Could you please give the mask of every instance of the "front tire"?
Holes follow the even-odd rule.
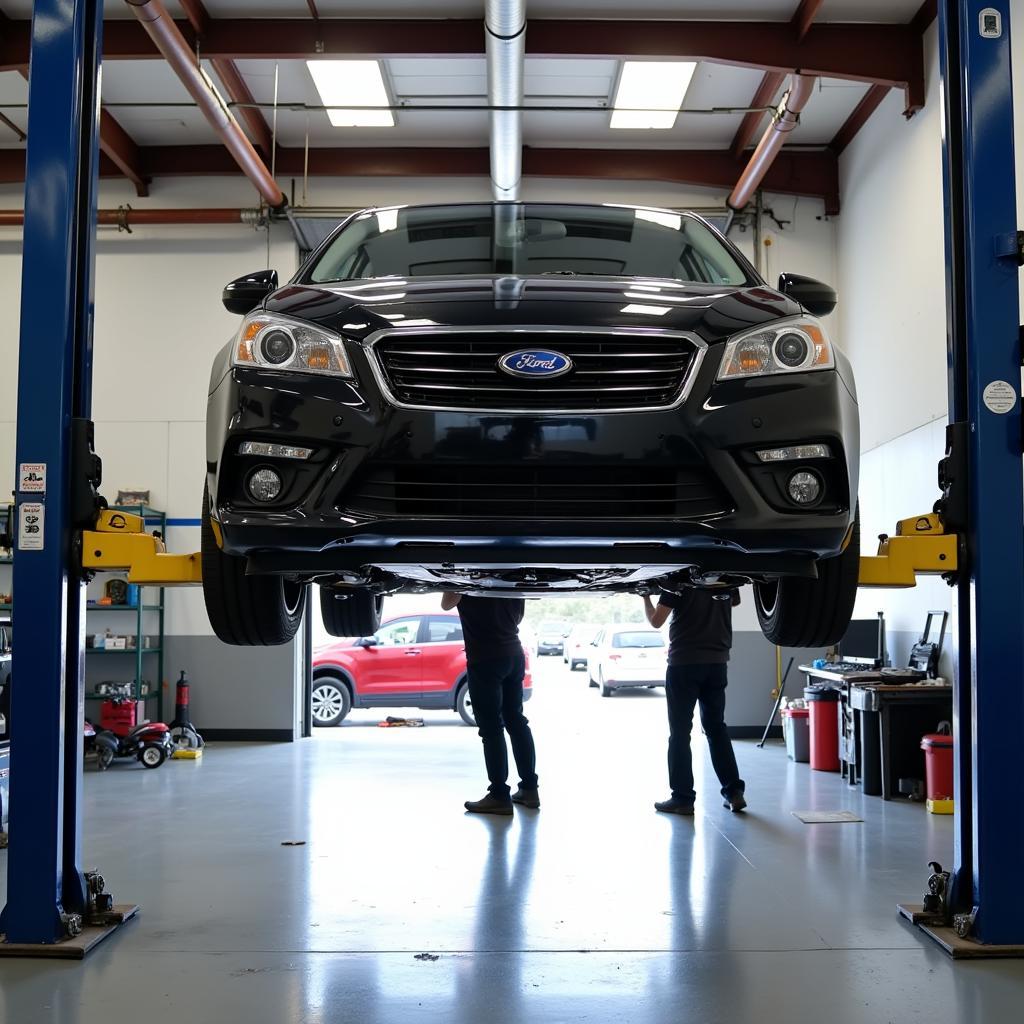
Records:
[[[351,696],[345,683],[333,677],[327,677],[315,681],[312,690],[312,724],[317,727],[337,727],[347,716],[351,708]]]
[[[472,702],[469,693],[468,682],[463,682],[458,689],[456,697],[456,709],[465,724],[471,727],[475,727],[477,723],[473,714],[472,707]]]
[[[384,597],[364,588],[337,590],[321,587],[321,614],[325,630],[333,637],[368,637],[376,633],[380,626]]]
[[[138,759],[146,769],[152,769],[159,768],[166,760],[168,755],[166,749],[162,745],[154,744],[146,744],[140,751],[138,755]]]
[[[777,646],[798,647],[825,647],[838,643],[846,631],[853,613],[858,584],[860,555],[860,521],[858,508],[847,547],[840,555],[818,561],[818,577],[814,579],[791,577],[768,583],[755,583],[753,588],[755,608],[762,631],[769,641]]]
[[[204,599],[211,627],[221,641],[234,646],[275,646],[284,644],[293,639],[300,625],[305,605],[306,586],[278,576],[246,575],[246,559],[224,553],[218,545],[210,514],[210,498],[208,488],[204,488],[201,528],[201,550]]]

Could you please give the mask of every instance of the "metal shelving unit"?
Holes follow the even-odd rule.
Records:
[[[157,709],[156,720],[163,720],[164,641],[165,621],[165,592],[163,588],[139,587],[137,604],[108,605],[88,604],[86,611],[87,618],[99,613],[135,613],[134,631],[135,647],[123,649],[86,648],[86,658],[118,655],[122,656],[133,655],[135,659],[132,697],[137,700],[156,701]],[[143,505],[113,506],[116,510],[139,516],[145,521],[147,528],[165,535],[167,517],[165,512]],[[156,657],[156,672],[151,691],[145,694],[141,692],[144,667],[150,657]],[[109,696],[87,689],[85,696],[87,701],[101,701]],[[156,636],[155,646],[147,648],[143,645],[145,636]],[[0,566],[13,564],[12,557],[0,557]],[[13,610],[13,604],[0,604],[0,612]],[[155,621],[157,627],[155,631],[145,629]],[[156,601],[152,600],[153,593],[159,595]],[[0,591],[6,590],[0,582]]]

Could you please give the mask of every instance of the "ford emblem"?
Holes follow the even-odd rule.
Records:
[[[573,365],[572,360],[564,354],[555,351],[536,349],[514,351],[499,358],[498,366],[501,371],[513,377],[550,379],[563,375],[570,371]]]

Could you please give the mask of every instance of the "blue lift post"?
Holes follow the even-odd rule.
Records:
[[[33,12],[29,87],[30,133],[27,150],[16,453],[18,464],[44,464],[45,492],[17,473],[14,585],[18,598],[13,668],[19,683],[12,688],[11,796],[7,902],[0,924],[8,944],[53,944],[73,933],[88,903],[81,862],[81,810],[84,614],[84,589],[76,572],[71,504],[72,418],[90,416],[94,254],[102,0],[36,0]]]
[[[1024,909],[1020,897],[1020,858],[1024,845],[1024,818],[1016,807],[1020,744],[1024,731],[1024,496],[1022,492],[1021,341],[1018,290],[1020,248],[1016,228],[1009,0],[942,0],[939,11],[941,68],[944,89],[943,174],[946,215],[947,294],[951,432],[963,448],[967,500],[965,541],[956,617],[959,653],[954,704],[956,724],[955,837],[952,902],[965,932],[986,945],[1024,946]]]

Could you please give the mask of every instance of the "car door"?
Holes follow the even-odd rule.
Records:
[[[357,684],[362,704],[386,704],[388,700],[401,697],[418,699],[422,689],[422,646],[418,643],[422,616],[410,616],[392,620],[380,628],[374,638],[376,642],[364,648],[359,659],[359,677]]]
[[[457,616],[434,615],[427,617],[421,646],[423,651],[422,663],[422,683],[424,695],[449,692],[465,668],[465,648],[461,623]]]

